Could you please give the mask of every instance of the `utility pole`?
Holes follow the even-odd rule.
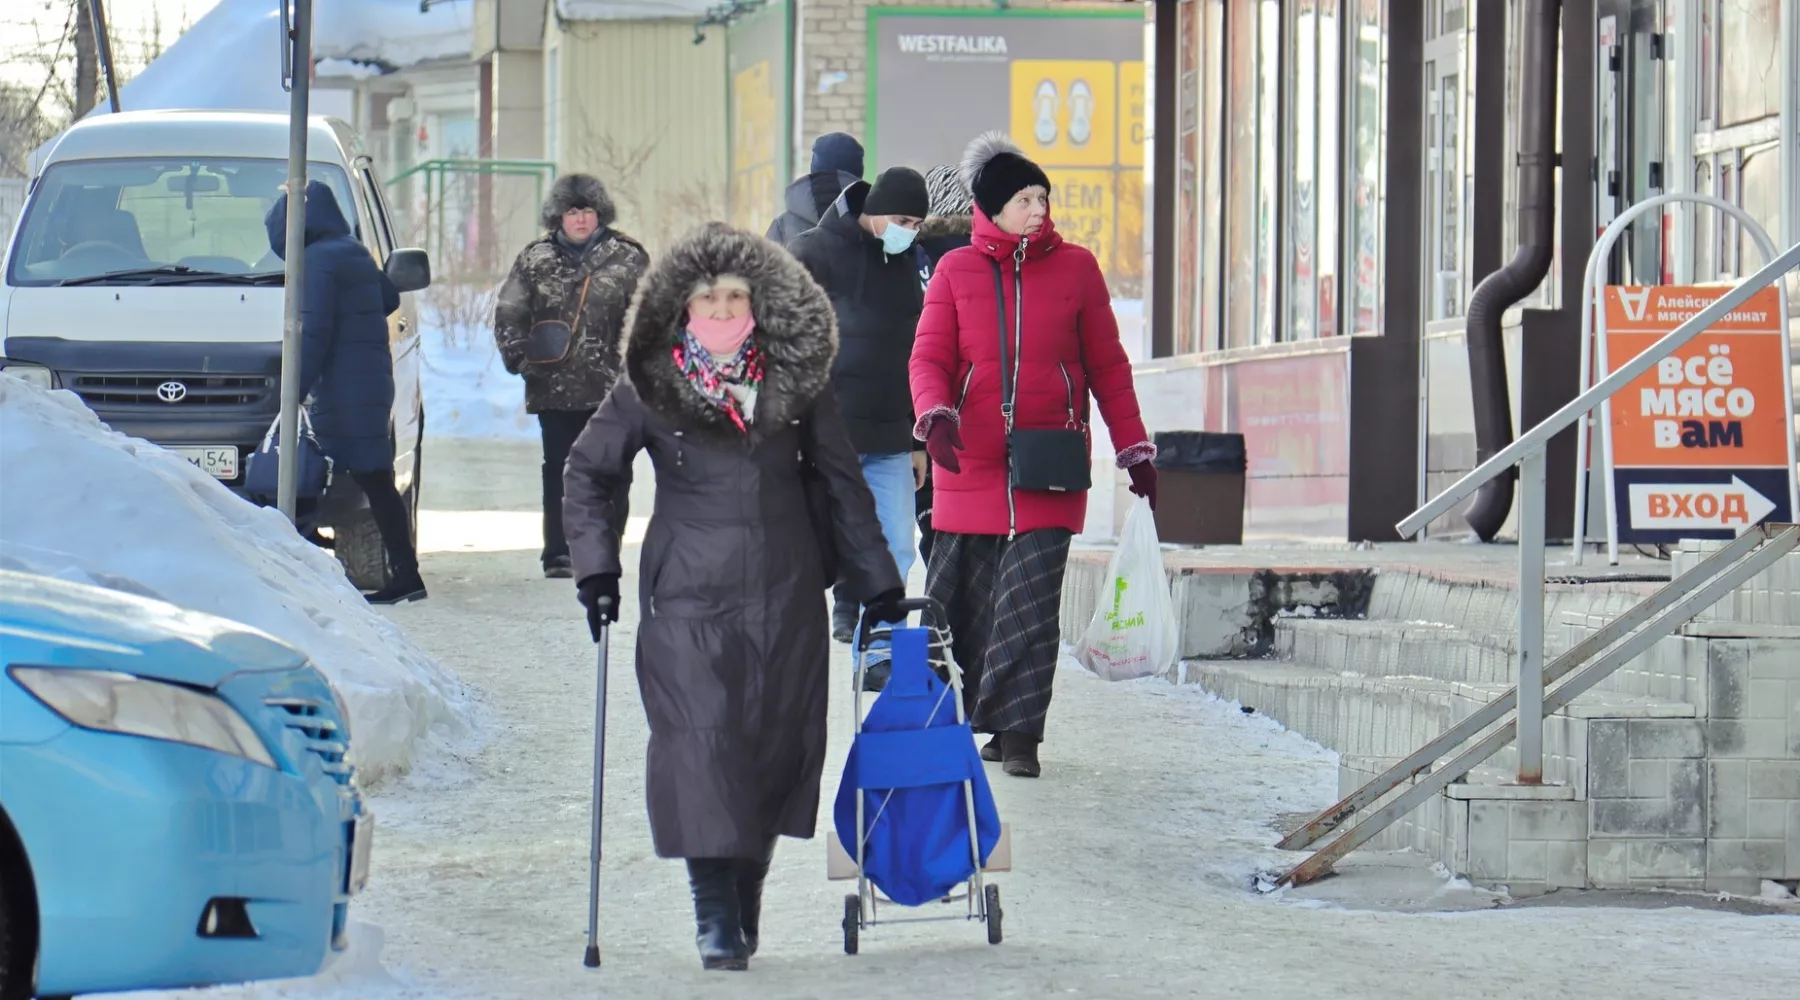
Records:
[[[312,0],[280,0],[282,11],[283,84],[290,92],[290,136],[287,189],[288,193],[285,250],[285,302],[281,370],[277,508],[292,523],[296,517],[301,358],[300,353],[305,218],[309,88],[312,64]]]
[[[111,112],[117,114],[120,110],[118,83],[110,47],[110,39],[103,7],[103,0],[89,0],[89,8],[93,40],[98,53],[100,66],[104,73]],[[90,107],[93,102],[90,96]]]
[[[90,12],[82,9],[82,0],[71,0],[72,5],[77,5],[74,17],[75,25],[74,40],[76,67],[74,119],[79,120],[93,108],[97,100],[98,80],[98,61],[94,28]]]

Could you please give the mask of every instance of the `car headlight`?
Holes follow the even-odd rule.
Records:
[[[173,684],[110,671],[15,667],[9,672],[18,683],[64,719],[79,727],[188,744],[246,759],[272,768],[277,766],[261,738],[237,710],[216,695]]]
[[[30,384],[46,390],[55,389],[55,377],[51,369],[43,366],[24,364],[6,364],[0,367],[0,372],[16,377]]]

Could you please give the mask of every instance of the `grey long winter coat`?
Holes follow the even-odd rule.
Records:
[[[622,517],[636,452],[650,452],[658,490],[640,559],[636,670],[651,733],[647,758],[647,801],[656,853],[664,857],[756,857],[776,834],[810,839],[816,826],[827,729],[829,636],[822,557],[803,491],[802,452],[809,453],[827,485],[840,570],[858,599],[902,587],[829,383],[836,336],[831,305],[800,265],[773,243],[719,223],[690,234],[646,274],[626,327],[625,374],[574,445],[566,470],[564,512],[576,577],[621,572]],[[727,272],[749,283],[765,373],[748,437],[680,375],[670,354],[695,283]]]

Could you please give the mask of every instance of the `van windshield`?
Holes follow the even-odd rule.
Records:
[[[272,251],[264,222],[286,179],[285,159],[161,157],[72,161],[52,165],[44,173],[22,219],[8,274],[8,283],[18,286],[172,283],[186,284],[241,283],[261,276],[278,285],[284,262]],[[336,164],[308,162],[308,176],[330,186],[345,216],[361,234],[348,176]]]

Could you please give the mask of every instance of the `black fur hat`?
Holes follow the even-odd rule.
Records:
[[[1047,176],[1041,168],[1023,155],[1022,150],[1004,133],[994,131],[981,134],[966,147],[960,169],[964,182],[972,193],[975,203],[990,220],[999,214],[1010,200],[1022,190],[1033,185],[1042,186],[1048,191],[1051,185]]]
[[[546,231],[553,231],[561,228],[563,215],[571,209],[590,208],[597,213],[600,227],[609,228],[616,220],[616,209],[601,181],[590,174],[573,173],[560,176],[554,183],[541,208],[541,224]]]

